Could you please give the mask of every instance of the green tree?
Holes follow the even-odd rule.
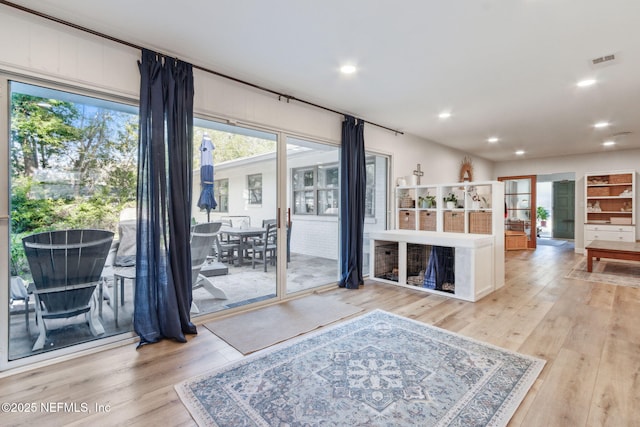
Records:
[[[268,140],[256,137],[247,136],[240,134],[195,127],[194,130],[194,144],[196,148],[195,153],[197,153],[194,163],[194,168],[199,168],[200,164],[200,157],[198,149],[205,133],[210,137],[215,147],[214,154],[214,164],[250,157],[262,154],[271,153],[276,151],[276,141]]]
[[[78,111],[72,103],[17,93],[12,93],[11,108],[11,132],[12,142],[18,145],[19,149],[11,159],[16,162],[13,166],[15,172],[31,176],[36,168],[48,168],[51,157],[64,152],[67,147],[66,142],[77,140],[79,135],[78,129],[71,124],[78,115]]]
[[[118,203],[123,204],[131,201],[135,201],[136,197],[137,183],[137,167],[138,131],[139,125],[136,117],[134,116],[125,121],[123,126],[118,128],[117,149],[113,153],[110,163],[103,168],[107,173],[106,183],[110,190],[110,194],[117,199]]]

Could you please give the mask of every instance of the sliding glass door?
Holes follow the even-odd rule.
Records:
[[[287,293],[293,293],[331,284],[339,280],[339,253],[340,247],[339,234],[340,168],[340,146],[289,137],[287,141],[287,255],[287,265],[286,286]],[[366,152],[366,186],[363,272],[367,275],[369,263],[369,244],[368,233],[373,230],[386,230],[387,208],[388,157]]]
[[[137,107],[117,102],[20,82],[12,81],[9,85],[10,101],[9,198],[9,267],[8,360],[14,360],[132,331],[133,297],[131,280],[124,281],[118,295],[120,304],[113,304],[118,290],[114,285],[111,267],[116,255],[115,244],[123,238],[118,226],[126,213],[135,208],[137,161]],[[86,285],[82,290],[71,288]]]
[[[277,200],[277,133],[202,119],[194,119],[194,152],[193,223],[211,222],[219,223],[220,227],[211,249],[209,258],[201,270],[202,280],[208,286],[194,286],[193,296],[194,302],[193,315],[207,314],[276,298],[277,290]],[[213,193],[215,204],[207,204],[201,194],[207,187]],[[208,163],[213,166],[210,177],[203,173]],[[213,291],[209,285],[216,287]]]
[[[294,293],[334,283],[338,280],[339,226],[338,220],[339,208],[339,155],[340,151],[338,146],[291,137],[287,137],[286,173],[287,202],[286,229],[286,293]]]
[[[7,81],[11,101],[8,107],[0,107],[8,116],[9,149],[5,156],[9,194],[0,206],[1,229],[10,245],[4,255],[9,277],[1,299],[7,319],[1,336],[9,363],[24,364],[23,357],[43,355],[37,360],[95,346],[94,340],[114,341],[133,334],[133,300],[135,284],[136,241],[136,192],[138,133],[138,117],[135,105],[18,81]],[[192,224],[215,223],[215,238],[206,243],[205,260],[193,285],[192,317],[258,304],[336,283],[339,278],[339,211],[340,189],[339,144],[288,136],[284,132],[196,118],[194,122],[193,195]],[[367,180],[364,272],[368,273],[368,231],[387,227],[388,158],[367,152],[366,163]],[[92,266],[72,279],[69,274],[71,264]],[[73,306],[79,282],[86,291],[82,305]],[[91,251],[90,259],[82,258]]]

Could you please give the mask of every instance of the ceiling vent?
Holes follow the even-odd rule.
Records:
[[[599,67],[607,65],[611,65],[615,64],[619,62],[619,54],[612,54],[614,53],[591,59],[589,64],[593,67]]]

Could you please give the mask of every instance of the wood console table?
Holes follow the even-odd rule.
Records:
[[[592,273],[593,267],[593,258],[604,258],[625,260],[640,261],[640,243],[635,242],[613,241],[595,240],[586,246],[587,254],[587,271]]]

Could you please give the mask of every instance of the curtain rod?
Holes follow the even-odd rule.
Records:
[[[104,39],[130,47],[139,50],[143,50],[142,46],[84,27],[26,7],[4,0],[0,0],[0,3],[18,10],[76,29]],[[284,94],[268,88],[218,72],[202,66],[192,64],[193,68],[248,86],[270,93],[277,96],[279,100],[285,98],[287,102],[294,101],[343,116],[347,114],[309,101],[301,99],[291,95]],[[367,120],[359,119],[366,123],[401,135],[405,133]],[[162,54],[168,57],[173,56]]]

